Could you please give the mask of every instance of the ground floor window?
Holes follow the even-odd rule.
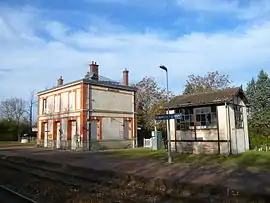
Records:
[[[196,126],[196,129],[206,129],[217,128],[217,117],[216,106],[205,106],[207,107],[188,108],[184,108],[176,110],[176,113],[182,113],[183,115],[182,119],[180,119],[176,120],[176,130],[186,131],[187,130],[191,130],[195,128]]]
[[[176,113],[180,113],[184,115],[183,116],[182,119],[177,119],[176,122],[176,130],[179,130],[184,131],[189,130],[191,126],[194,126],[194,120],[193,109],[191,108],[181,108],[183,109],[178,109],[177,108]]]
[[[235,128],[238,129],[242,129],[243,127],[243,108],[240,106],[234,106],[234,110],[235,122]]]
[[[201,129],[204,129],[217,128],[217,119],[216,106],[207,106],[209,107],[205,107],[195,108],[194,110],[196,117],[196,126]]]

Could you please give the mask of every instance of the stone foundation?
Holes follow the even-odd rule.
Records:
[[[198,154],[202,153],[209,154],[217,154],[218,152],[218,142],[203,142],[198,141],[194,142],[177,142],[176,145],[177,148],[176,151],[182,153],[189,153]],[[172,146],[172,150],[175,150],[175,146]]]
[[[125,149],[132,148],[133,146],[132,140],[103,140],[101,141],[96,141],[91,143],[90,150],[93,151],[101,150],[114,149]]]
[[[74,150],[91,151],[105,150],[112,149],[125,149],[132,148],[133,146],[133,140],[104,140],[100,141],[93,141],[89,143],[86,141],[82,141],[78,143],[77,144],[77,148]],[[56,140],[48,140],[48,144],[47,148],[55,149],[70,150],[71,150],[71,140],[66,141],[62,140],[60,143],[60,148],[55,147],[57,146]],[[37,147],[44,147],[44,140],[37,139]]]

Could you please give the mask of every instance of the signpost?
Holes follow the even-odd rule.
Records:
[[[172,119],[179,119],[183,120],[184,118],[183,114],[179,113],[180,114],[165,114],[157,115],[155,118],[155,119],[160,121],[161,120],[167,120],[167,126],[169,126],[169,120]],[[167,139],[168,137],[168,159],[169,161],[167,162],[171,163],[171,154],[170,149],[171,151],[170,140],[170,131],[169,129],[171,128],[168,128]]]
[[[160,114],[162,115],[158,115],[154,118],[157,120],[163,120],[178,119],[183,119],[183,114]]]

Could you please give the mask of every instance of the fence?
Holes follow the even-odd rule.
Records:
[[[153,138],[148,138],[150,139],[144,139],[144,147],[147,148],[152,148],[152,142],[153,144],[152,139]]]
[[[257,145],[254,149],[254,151],[270,151],[270,146],[268,145],[264,145],[257,147]]]

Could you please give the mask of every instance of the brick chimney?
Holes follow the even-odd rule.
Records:
[[[90,73],[93,73],[94,74],[92,78],[93,79],[94,79],[98,80],[99,74],[98,66],[99,68],[99,66],[96,62],[92,61],[93,62],[89,65],[90,67]]]
[[[125,85],[129,85],[129,72],[126,68],[124,71],[123,69],[123,84]]]
[[[57,85],[59,86],[63,85],[63,80],[62,76],[60,76],[57,81]]]

